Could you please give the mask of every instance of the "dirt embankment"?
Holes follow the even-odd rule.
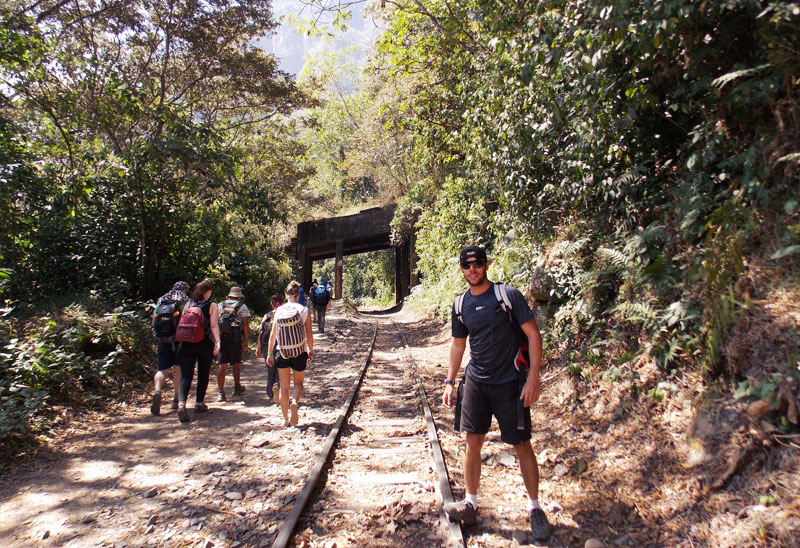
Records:
[[[284,429],[282,416],[264,392],[264,365],[251,355],[244,367],[245,394],[216,404],[213,381],[207,400],[212,410],[183,427],[166,404],[162,417],[150,416],[148,396],[103,415],[89,415],[75,421],[36,456],[9,465],[0,476],[0,546],[209,546],[269,546],[337,412],[338,405],[351,380],[341,366],[356,357],[366,341],[357,318],[338,317],[336,326],[317,344],[321,351],[309,374],[300,428]],[[556,529],[547,546],[580,547],[593,538],[608,546],[795,546],[800,533],[800,440],[797,436],[768,434],[727,391],[713,391],[692,375],[679,376],[663,387],[664,398],[659,401],[646,392],[634,397],[625,382],[596,380],[586,383],[578,401],[572,380],[565,371],[547,362],[543,374],[543,395],[533,409],[534,445],[541,468],[541,501]],[[492,429],[484,446],[480,521],[466,531],[469,546],[509,546],[528,543],[524,491],[513,453]],[[456,497],[463,495],[463,437],[452,432],[452,411],[440,403],[450,344],[448,327],[406,309],[392,316],[405,330],[431,404]],[[638,373],[643,384],[658,373],[643,366]]]

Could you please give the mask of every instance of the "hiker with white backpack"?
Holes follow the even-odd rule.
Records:
[[[268,344],[267,363],[268,367],[277,367],[280,386],[280,403],[285,426],[296,426],[299,420],[298,405],[304,390],[303,384],[306,369],[313,359],[314,345],[311,321],[308,309],[298,303],[300,295],[300,284],[296,281],[291,281],[285,291],[287,302],[276,310]],[[291,399],[289,389],[292,385]]]

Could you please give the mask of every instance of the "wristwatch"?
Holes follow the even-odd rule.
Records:
[[[446,384],[444,385],[449,385],[453,386],[455,383],[455,381],[450,379],[445,379],[444,383]]]

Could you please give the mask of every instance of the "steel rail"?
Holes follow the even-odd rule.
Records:
[[[291,538],[293,532],[322,474],[324,468],[340,434],[362,382],[366,370],[370,362],[377,336],[378,328],[378,323],[376,320],[371,343],[366,356],[355,381],[345,402],[342,406],[337,420],[328,436],[306,481],[292,508],[284,522],[271,548],[285,548]]]
[[[450,481],[432,413],[427,398],[423,383],[412,355],[405,335],[396,322],[392,321],[395,328],[401,337],[406,355],[411,364],[417,382],[419,394],[422,402],[427,425],[428,439],[435,463],[438,479],[438,488],[442,501],[442,509],[440,509],[440,518],[448,524],[450,535],[450,545],[465,547],[464,538],[460,523],[449,520],[443,509],[444,505],[454,501],[450,485]]]

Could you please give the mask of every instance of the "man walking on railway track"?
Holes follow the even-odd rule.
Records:
[[[539,541],[550,537],[552,528],[538,502],[538,465],[531,443],[531,424],[530,407],[540,396],[539,374],[542,357],[541,336],[531,311],[522,294],[516,288],[491,282],[487,278],[488,260],[484,249],[469,245],[461,251],[459,259],[462,273],[470,288],[457,298],[452,310],[452,344],[443,400],[447,408],[456,403],[456,432],[461,427],[466,433],[466,448],[463,464],[466,492],[465,499],[444,505],[450,519],[470,524],[475,522],[478,512],[477,496],[481,471],[481,449],[494,414],[500,429],[502,441],[513,446],[519,459],[521,475],[528,495],[528,509],[532,536]],[[466,346],[467,336],[470,341],[470,358],[458,390],[458,402],[454,402],[454,386]],[[525,342],[530,355],[528,371],[524,353]]]

